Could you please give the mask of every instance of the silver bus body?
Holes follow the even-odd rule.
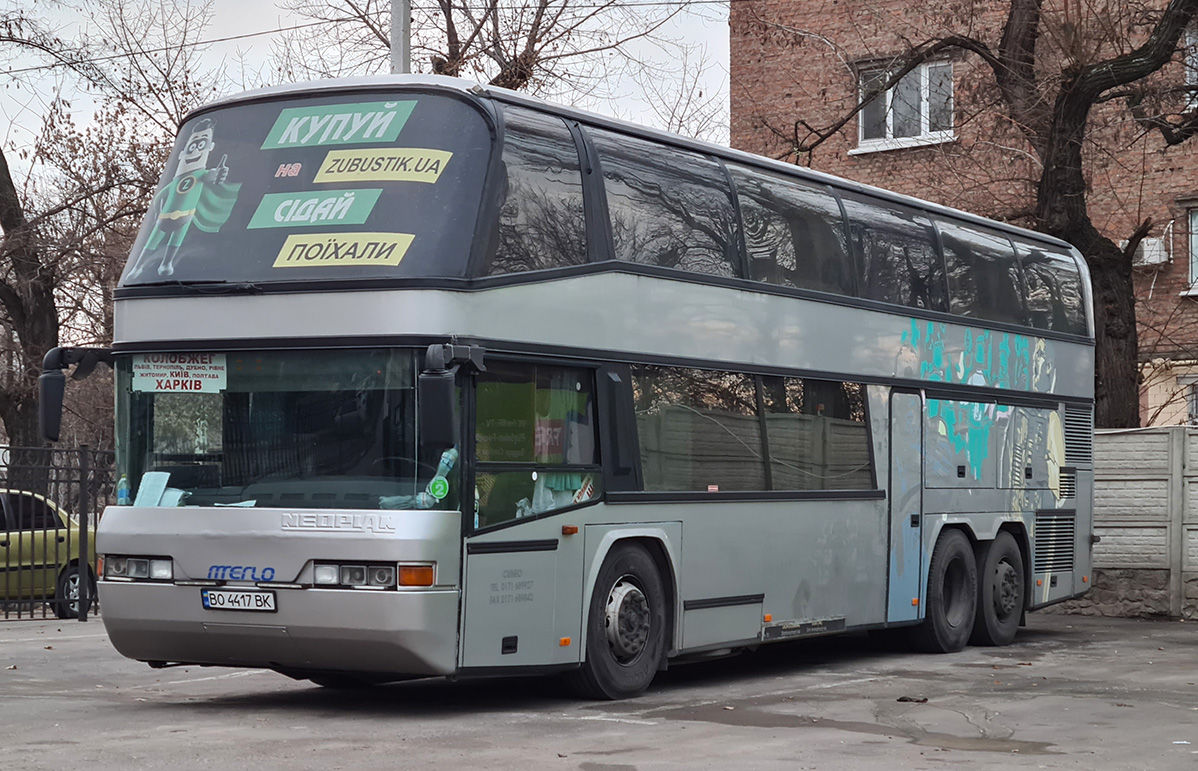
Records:
[[[101,574],[98,589],[108,635],[121,654],[150,663],[267,667],[298,677],[344,674],[370,680],[578,669],[588,661],[588,610],[606,559],[622,544],[640,544],[656,563],[668,600],[665,658],[849,630],[914,625],[924,621],[932,556],[944,530],[959,530],[979,549],[1005,531],[1017,539],[1026,571],[1022,612],[1078,596],[1089,587],[1093,477],[1089,453],[1094,357],[1090,313],[1084,335],[1064,335],[816,295],[795,296],[679,275],[654,275],[609,262],[603,268],[536,280],[430,286],[295,287],[285,292],[184,293],[127,291],[116,300],[114,349],[118,358],[156,351],[421,349],[431,343],[469,342],[492,358],[563,363],[602,373],[608,364],[651,364],[743,373],[852,381],[864,385],[873,485],[855,492],[772,493],[608,491],[583,505],[475,529],[468,495],[455,510],[361,508],[331,487],[319,509],[284,505],[114,506],[103,513],[96,547],[106,560],[143,555],[172,560],[171,579],[154,582]],[[780,164],[445,79],[392,78],[293,88],[231,100],[226,105],[358,90],[367,95],[413,88],[483,102],[494,99],[771,170]],[[346,588],[316,585],[313,569],[320,564],[435,565],[432,585]],[[207,607],[200,594],[211,590],[270,592],[274,607],[265,613]],[[827,177],[827,181],[961,222],[987,221]],[[1090,289],[1077,251],[1038,234],[1005,227],[1011,238],[1057,249],[1077,262],[1088,310]],[[120,431],[136,431],[138,417],[125,412]]]

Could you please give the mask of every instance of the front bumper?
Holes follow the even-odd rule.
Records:
[[[455,589],[375,592],[316,588],[276,590],[277,612],[269,613],[204,609],[201,604],[200,587],[103,581],[98,586],[104,624],[116,650],[127,657],[143,661],[271,668],[285,670],[343,671],[402,676],[452,675],[457,665],[457,623],[459,592]]]

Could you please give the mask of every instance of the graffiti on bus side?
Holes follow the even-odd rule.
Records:
[[[981,482],[994,474],[993,485],[1020,490],[1025,487],[1025,469],[1029,466],[1046,469],[1048,486],[1059,495],[1059,468],[1063,460],[1063,432],[1058,414],[1051,410],[1027,410],[985,401],[928,399],[929,430],[929,473],[949,473],[963,458],[969,470],[969,478]],[[898,375],[927,381],[1051,394],[1057,382],[1050,341],[1025,335],[957,327],[951,333],[945,324],[913,319],[903,335]],[[1011,505],[1020,509],[1029,503],[1025,495],[1016,494]],[[938,444],[944,446],[941,453],[934,452]]]

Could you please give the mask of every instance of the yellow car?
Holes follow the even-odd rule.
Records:
[[[80,529],[77,520],[43,495],[27,491],[0,489],[0,602],[45,602],[51,604],[59,618],[76,618],[79,613],[79,592],[81,576],[87,574],[89,582],[89,597],[95,598],[93,566],[95,562],[94,527],[89,527],[88,568],[85,572],[80,565]]]

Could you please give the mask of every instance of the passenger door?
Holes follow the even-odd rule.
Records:
[[[580,660],[582,537],[570,513],[600,499],[603,479],[598,453],[594,369],[488,358],[486,371],[475,374],[474,529],[481,532],[466,542],[461,653],[461,667],[480,668],[572,663]],[[561,530],[566,523],[574,527],[569,533]]]
[[[923,483],[923,405],[921,396],[918,392],[894,391],[891,396],[890,410],[889,507],[890,538],[889,551],[889,582],[887,622],[915,620],[919,618],[919,605],[921,593],[921,543]]]

